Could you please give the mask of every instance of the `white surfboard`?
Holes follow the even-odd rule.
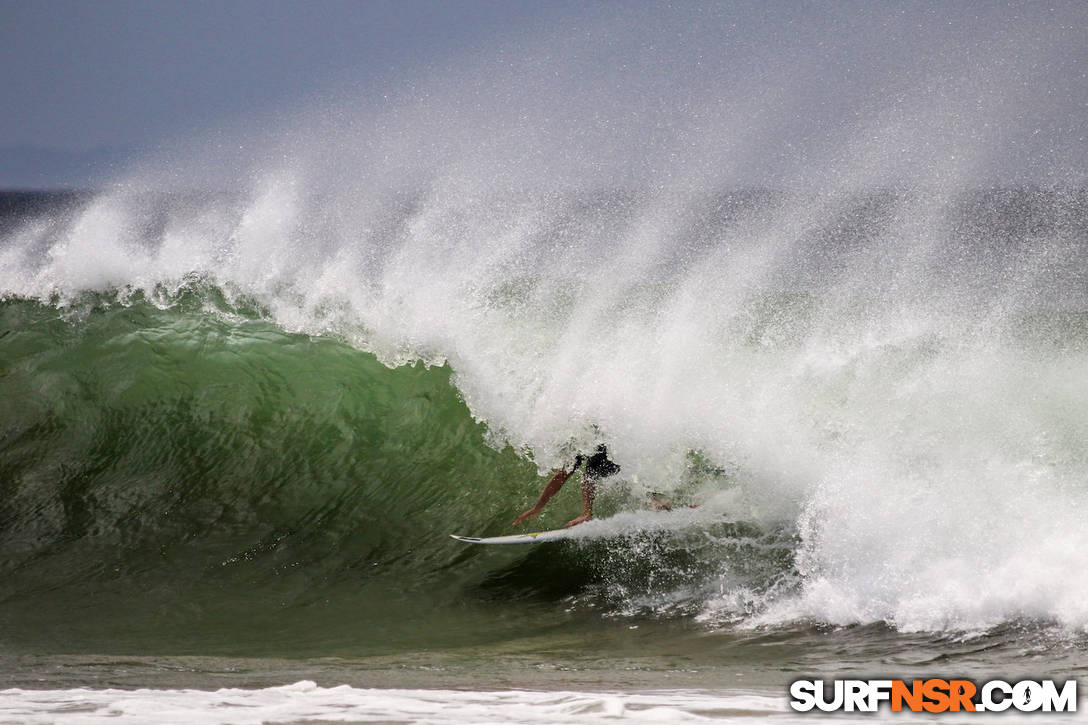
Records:
[[[684,529],[698,522],[696,509],[686,507],[670,511],[646,511],[621,513],[605,519],[594,519],[573,527],[539,532],[490,537],[475,537],[450,534],[452,538],[466,543],[496,545],[507,545],[530,544],[572,539],[591,539]]]
[[[452,538],[466,543],[483,544],[504,545],[540,543],[570,538],[573,533],[573,529],[561,529],[539,532],[491,537],[474,537],[450,534]]]

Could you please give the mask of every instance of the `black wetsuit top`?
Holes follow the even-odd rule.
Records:
[[[620,466],[615,463],[608,458],[606,447],[603,445],[598,445],[595,453],[587,458],[580,453],[576,458],[572,471],[577,469],[584,460],[586,464],[584,475],[586,478],[593,479],[603,478],[614,475],[620,471]]]

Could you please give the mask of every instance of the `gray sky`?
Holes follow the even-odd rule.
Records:
[[[596,3],[370,0],[365,2],[171,1],[47,2],[0,0],[0,107],[0,186],[78,184],[91,165],[110,163],[130,150],[154,149],[172,138],[325,107],[360,117],[387,105],[391,92],[417,116],[407,125],[444,140],[446,157],[479,152],[454,139],[488,126],[488,149],[516,132],[539,153],[594,154],[602,143],[629,165],[637,148],[673,153],[666,136],[700,144],[699,158],[730,152],[729,161],[756,180],[791,174],[783,148],[804,149],[798,164],[871,133],[857,119],[865,118],[906,156],[922,164],[967,145],[1001,144],[1007,151],[1004,167],[1062,163],[1074,172],[1086,163],[1088,2],[891,3],[874,2]],[[582,129],[590,140],[581,148],[562,138],[573,129]],[[459,123],[434,122],[446,112],[458,115]]]
[[[286,2],[279,0],[135,0],[73,1],[3,0],[0,30],[0,58],[4,112],[0,117],[0,138],[4,144],[32,144],[83,151],[102,146],[147,145],[168,134],[225,117],[287,104],[339,80],[362,82],[462,52],[507,29],[528,26],[548,10],[540,4],[502,2],[421,2],[417,0],[377,0]]]

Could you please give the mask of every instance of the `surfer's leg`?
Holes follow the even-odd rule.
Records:
[[[582,515],[567,523],[567,527],[574,526],[589,520],[592,518],[593,506],[595,498],[595,493],[596,477],[583,475],[582,484],[582,489],[583,511]]]
[[[521,514],[512,524],[517,525],[527,519],[538,515],[548,501],[560,490],[567,479],[571,474],[564,470],[560,470],[555,472],[542,492],[536,504],[530,509]]]

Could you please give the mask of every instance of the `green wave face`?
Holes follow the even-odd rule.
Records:
[[[484,445],[480,430],[450,384],[448,368],[384,367],[371,356],[332,340],[286,334],[257,319],[229,322],[209,315],[137,305],[94,308],[81,322],[67,320],[54,308],[27,301],[3,304],[0,346],[0,486],[0,574],[6,582],[3,610],[11,619],[47,622],[59,641],[96,632],[137,638],[165,625],[191,637],[195,625],[213,639],[217,622],[260,636],[262,626],[280,626],[298,610],[330,609],[347,624],[362,617],[359,607],[449,607],[483,571],[470,568],[453,578],[444,572],[467,553],[445,537],[450,531],[492,531],[509,517],[511,502],[525,499],[536,470],[508,450],[500,453]]]
[[[451,384],[449,367],[385,367],[372,356],[332,339],[289,334],[254,317],[203,313],[183,303],[164,310],[140,300],[124,305],[100,295],[76,310],[11,299],[0,306],[0,487],[0,575],[5,583],[0,611],[10,645],[58,651],[289,654],[358,654],[483,643],[570,626],[600,627],[597,603],[614,612],[632,614],[632,595],[712,580],[722,554],[673,537],[506,550],[465,546],[448,538],[448,533],[506,533],[513,516],[534,500],[541,484],[534,466],[509,448],[494,450]],[[530,528],[558,527],[578,510],[577,485],[570,485]],[[593,607],[558,607],[555,601],[570,596]],[[760,536],[740,531],[741,541]]]

